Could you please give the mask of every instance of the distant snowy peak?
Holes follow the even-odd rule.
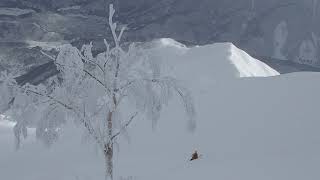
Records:
[[[279,75],[281,74],[264,63],[252,57],[242,50],[238,48],[231,43],[217,43],[209,45],[201,46],[188,47],[172,39],[165,38],[167,39],[158,39],[153,42],[152,51],[152,56],[157,57],[161,57],[161,59],[168,61],[168,64],[172,65],[174,69],[179,66],[183,66],[183,72],[174,72],[183,79],[187,77],[191,78],[195,76],[201,79],[212,79],[221,80],[248,77],[266,77]]]

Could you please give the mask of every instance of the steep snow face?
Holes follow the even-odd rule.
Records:
[[[192,93],[197,111],[197,129],[192,133],[186,131],[185,117],[181,103],[178,99],[173,99],[164,110],[155,131],[152,131],[151,122],[146,119],[138,119],[132,122],[128,130],[130,137],[130,143],[124,138],[119,138],[120,151],[115,152],[115,179],[144,180],[193,180],[197,179],[238,180],[296,180],[307,179],[313,180],[320,179],[319,171],[320,163],[320,134],[319,130],[320,84],[315,82],[320,81],[320,73],[301,73],[268,77],[264,78],[252,77],[264,71],[251,68],[256,66],[268,69],[263,65],[251,59],[227,43],[188,48],[178,43],[172,43],[171,39],[166,39],[164,44],[159,41],[149,46],[150,57],[161,59],[168,65],[164,70],[180,79]],[[52,148],[47,149],[32,139],[24,142],[21,151],[14,152],[13,134],[10,125],[3,123],[0,127],[0,180],[98,180],[104,178],[103,160],[90,143],[81,143],[79,129],[68,127],[62,130],[62,137]],[[188,161],[194,149],[203,155],[201,159],[193,162]],[[244,65],[236,66],[232,59],[239,55]],[[252,78],[239,78],[246,76]],[[35,135],[30,133],[31,138]],[[232,55],[236,50],[237,54]]]
[[[280,75],[277,71],[273,69],[264,63],[252,57],[244,51],[238,48],[232,44],[227,44],[230,48],[231,52],[230,60],[235,66],[239,72],[239,76],[242,77],[264,77]]]
[[[219,43],[203,46],[197,46],[190,48],[188,48],[184,45],[171,39],[160,39],[155,42],[153,48],[151,48],[151,53],[152,58],[159,58],[166,61],[165,64],[169,64],[178,69],[176,72],[182,72],[184,76],[189,74],[192,75],[199,73],[204,74],[200,76],[210,77],[212,79],[220,80],[228,78],[257,77],[266,77],[279,75],[279,72],[278,72],[259,60],[255,59],[242,50],[238,48],[231,43]],[[193,69],[203,69],[200,71],[195,73]],[[185,69],[184,73],[179,69]]]

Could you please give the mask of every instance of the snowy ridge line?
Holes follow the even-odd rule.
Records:
[[[238,48],[234,45],[230,43],[231,56],[230,59],[232,63],[236,66],[240,74],[240,77],[261,77],[276,76],[281,74],[263,62],[252,57],[244,51]]]
[[[238,48],[233,44],[228,42],[224,43],[218,43],[202,46],[198,46],[188,47],[172,39],[166,38],[155,40],[155,44],[154,51],[161,51],[161,48],[168,48],[171,50],[168,52],[174,51],[174,56],[178,56],[185,61],[202,61],[198,63],[205,63],[210,66],[215,67],[213,66],[223,67],[227,69],[225,71],[221,70],[221,73],[216,72],[220,76],[224,76],[224,75],[228,77],[232,76],[237,78],[252,77],[263,77],[276,76],[281,74],[263,62],[259,60],[254,58],[244,51]]]
[[[230,57],[224,57],[228,58],[237,69],[241,77],[262,77],[279,75],[280,73],[270,67],[264,63],[252,57],[245,52],[239,49],[231,43],[218,43],[210,45],[204,46],[187,47],[187,46],[172,39],[167,38],[163,38],[155,41],[150,44],[155,44],[156,48],[169,47],[173,49],[177,49],[180,54],[195,48],[204,48],[208,46],[212,46],[212,48],[216,50],[212,52],[211,56],[215,56],[216,51],[219,46],[226,46],[225,48],[230,50],[229,54],[231,53]],[[33,70],[37,72],[29,72],[16,78],[18,82],[23,81],[22,85],[29,81],[32,84],[38,84],[44,81],[45,79],[55,75],[58,73],[52,61],[48,63],[44,64],[34,68]],[[36,76],[43,77],[40,81],[34,79],[40,79]],[[42,71],[45,67],[46,71]],[[47,73],[51,71],[53,73]],[[36,81],[36,83],[33,82]]]

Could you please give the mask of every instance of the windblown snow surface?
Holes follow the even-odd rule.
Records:
[[[320,163],[320,110],[320,84],[315,82],[320,81],[320,73],[299,73],[275,76],[277,72],[261,62],[253,58],[229,43],[222,43],[198,47],[188,48],[170,39],[162,39],[147,45],[150,56],[164,61],[167,65],[164,71],[174,75],[184,83],[192,92],[197,110],[197,129],[192,134],[186,130],[185,116],[179,100],[174,98],[164,111],[156,129],[152,130],[150,121],[143,119],[134,121],[129,130],[130,138],[128,142],[125,138],[120,138],[120,150],[115,157],[115,173],[116,179],[145,180],[252,180],[320,180]],[[31,132],[29,140],[23,144],[22,149],[16,152],[14,148],[12,129],[12,125],[3,120],[0,124],[0,180],[96,180],[104,178],[103,163],[101,156],[90,144],[83,142],[83,138],[76,128],[66,127],[62,132],[62,137],[52,148],[48,149],[35,140]],[[201,159],[192,162],[188,160],[195,149],[202,155]]]

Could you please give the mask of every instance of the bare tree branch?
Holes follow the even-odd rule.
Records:
[[[89,72],[90,71],[84,70],[83,71],[87,74],[93,79],[103,86],[110,94],[111,92],[111,90],[105,86],[105,84],[96,77]]]
[[[115,134],[112,136],[110,140],[111,140],[111,142],[118,136],[122,133],[121,132],[129,126],[133,120],[138,114],[138,112],[134,113],[130,118],[129,121],[125,124],[123,126],[120,130],[121,131],[119,131]]]
[[[41,50],[40,51],[41,53],[46,56],[50,59],[54,61],[56,60],[56,58],[48,54]]]
[[[95,131],[91,124],[85,120],[85,117],[83,117],[72,107],[61,101],[56,99],[53,97],[49,95],[44,94],[28,89],[26,89],[27,94],[28,93],[32,93],[36,95],[48,98],[54,102],[60,105],[68,110],[72,111],[74,113],[78,116],[80,121],[84,126],[87,130],[90,135],[96,140],[99,145],[103,144],[103,143],[99,137],[100,136],[96,135]]]

